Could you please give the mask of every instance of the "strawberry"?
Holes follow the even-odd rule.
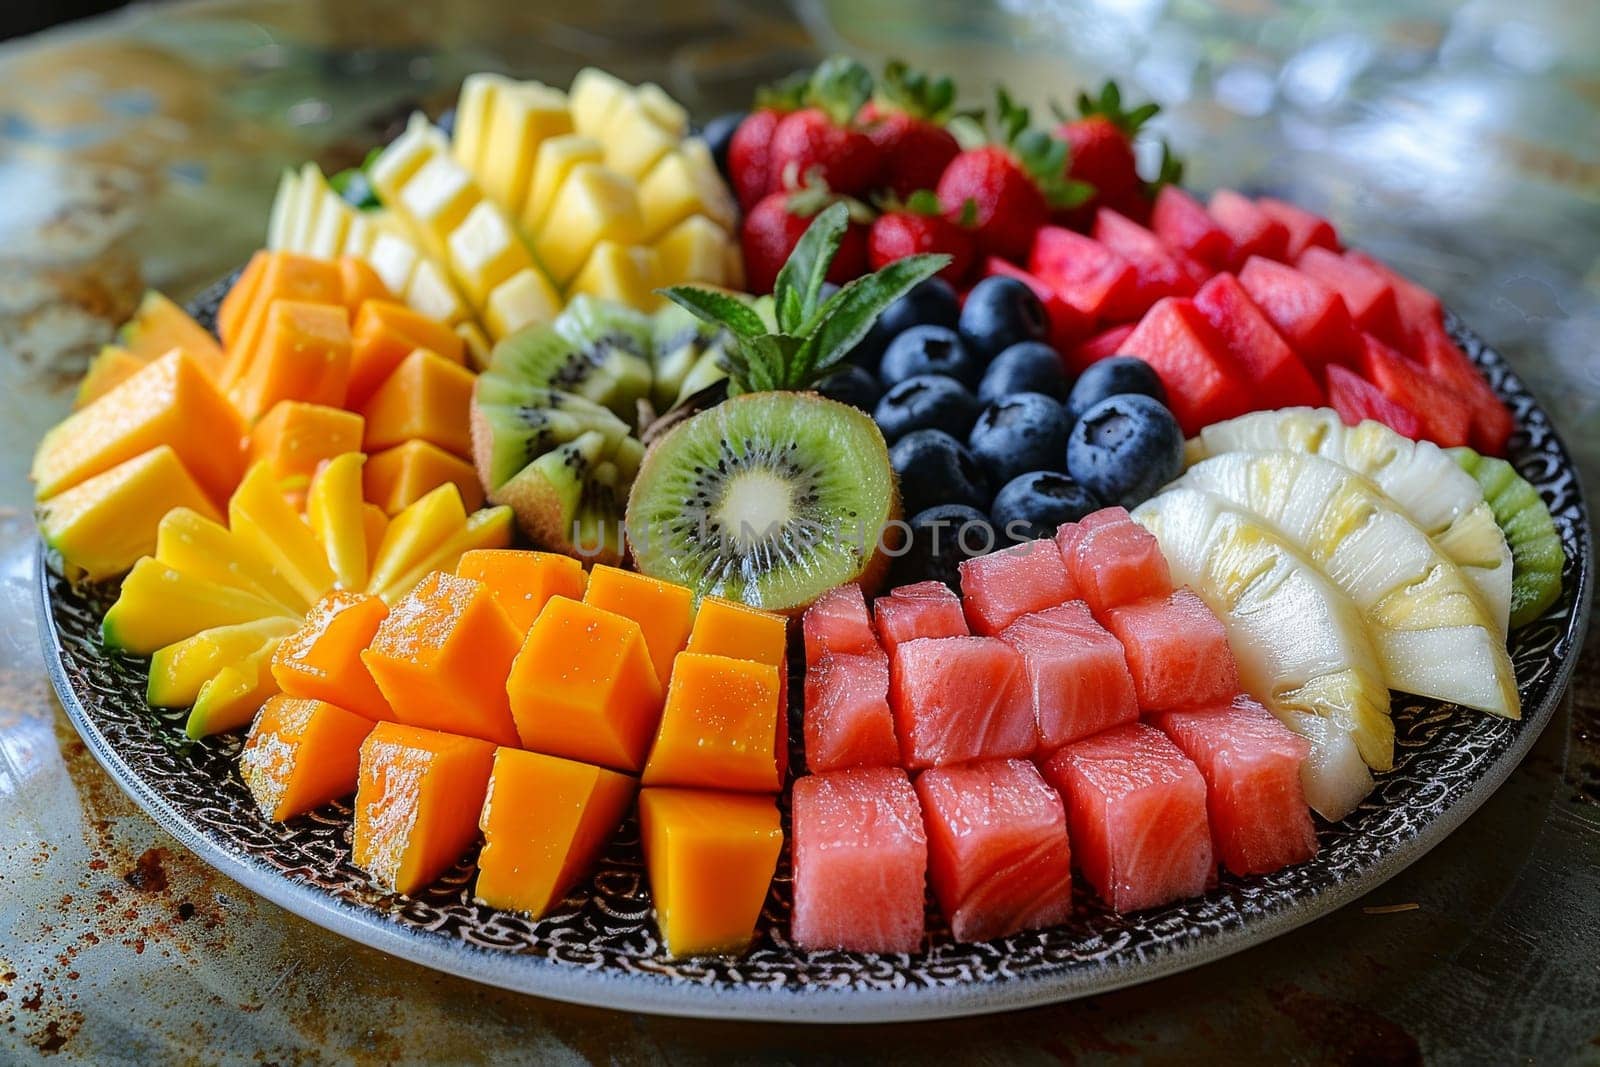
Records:
[[[843,195],[865,195],[875,186],[880,168],[880,154],[867,135],[852,124],[872,90],[872,76],[858,63],[837,56],[824,61],[810,77],[805,92],[806,106],[783,117],[774,128],[769,148],[768,192],[808,185],[813,176]]]
[[[882,165],[878,184],[897,197],[908,198],[919,190],[934,188],[947,163],[959,153],[960,145],[943,124],[950,117],[955,95],[954,83],[948,78],[933,80],[896,60],[888,63],[876,97],[864,106],[856,119],[878,151]]]
[[[877,270],[892,262],[918,253],[944,253],[951,256],[951,262],[937,273],[958,289],[963,288],[975,260],[975,242],[969,230],[945,217],[936,195],[927,189],[914,192],[904,204],[890,203],[884,212],[872,223],[868,236],[868,260],[872,269]]]
[[[971,208],[979,251],[1019,263],[1027,256],[1035,233],[1049,221],[1051,212],[1080,204],[1091,191],[1084,184],[1065,177],[1067,144],[1041,131],[1029,128],[1028,110],[1015,105],[1003,89],[998,92],[998,141],[959,153],[945,168],[936,190],[948,218],[958,222]]]
[[[1080,92],[1077,103],[1080,117],[1063,121],[1055,133],[1071,146],[1069,177],[1093,185],[1097,192],[1089,207],[1107,206],[1136,221],[1143,222],[1149,215],[1150,196],[1137,172],[1133,141],[1142,126],[1159,111],[1159,104],[1147,103],[1130,111],[1124,110],[1119,87],[1114,81],[1107,81],[1096,99]],[[1093,217],[1090,211],[1080,219],[1075,216],[1067,222],[1087,221]]]
[[[769,151],[776,128],[784,116],[798,107],[805,83],[805,76],[801,75],[758,90],[756,97],[756,108],[740,122],[729,143],[727,171],[742,209],[748,212],[768,192],[772,174]]]
[[[845,202],[851,209],[851,220],[827,274],[827,280],[841,285],[867,272],[867,224],[862,220],[865,205],[833,195],[826,185],[814,184],[798,190],[782,190],[765,195],[746,215],[741,232],[747,290],[759,294],[772,292],[778,274],[817,213],[834,202]]]

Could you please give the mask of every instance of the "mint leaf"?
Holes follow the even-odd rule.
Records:
[[[907,257],[891,263],[875,273],[850,282],[821,308],[818,322],[796,354],[793,380],[808,383],[839,362],[863,339],[879,316],[913,287],[949,264],[951,256],[923,254]]]
[[[845,204],[836,202],[816,214],[777,276],[774,289],[775,311],[780,332],[791,335],[799,332],[815,312],[825,278],[849,224],[849,210]]]
[[[752,339],[765,335],[767,330],[759,315],[742,300],[724,292],[692,286],[676,286],[656,291],[709,324],[726,328],[740,338]]]

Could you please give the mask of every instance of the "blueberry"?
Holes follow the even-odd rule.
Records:
[[[985,469],[994,485],[1003,485],[1027,471],[1062,470],[1070,426],[1064,407],[1058,401],[1039,393],[1023,392],[990,404],[979,416],[968,438],[968,447]]]
[[[940,429],[964,441],[978,415],[979,408],[976,398],[954,379],[940,375],[920,375],[904,380],[889,390],[874,410],[873,415],[887,441],[892,443],[909,433],[922,429]]]
[[[732,182],[728,169],[728,153],[731,140],[737,128],[746,116],[745,112],[734,111],[722,114],[708,121],[700,132],[700,136],[710,150],[717,167],[725,181]]]
[[[1126,394],[1113,396],[1091,407],[1072,430],[1066,451],[1068,473],[1103,501],[1133,509],[1182,472],[1185,441],[1178,423],[1164,405],[1150,396]]]
[[[993,521],[1003,543],[1016,543],[1054,535],[1060,525],[1078,521],[1101,507],[1099,501],[1084,487],[1067,475],[1049,471],[1035,471],[1023,474],[1005,484],[995,497],[992,508]]]
[[[909,522],[909,536],[901,554],[893,559],[891,567],[891,583],[901,585],[926,580],[938,580],[958,589],[960,563],[998,547],[995,532],[989,517],[977,509],[963,505],[940,505],[917,512]]]
[[[817,392],[826,397],[850,405],[870,414],[882,398],[883,391],[874,375],[859,366],[846,364],[843,369],[821,380],[816,387]]]
[[[1092,364],[1084,370],[1072,388],[1066,402],[1069,415],[1075,421],[1080,420],[1089,409],[1111,396],[1133,394],[1149,396],[1164,404],[1167,400],[1166,390],[1154,370],[1143,360],[1130,356],[1114,356]]]
[[[978,388],[979,401],[988,404],[1015,393],[1039,393],[1064,402],[1068,394],[1067,376],[1059,354],[1051,345],[1037,341],[1025,341],[1008,347],[997,355],[984,373]]]
[[[993,358],[1005,349],[1020,342],[1046,339],[1049,332],[1048,316],[1039,298],[1027,285],[1017,279],[1003,276],[991,276],[980,281],[970,292],[960,314],[959,333],[972,351],[987,359]]]
[[[942,278],[934,277],[919,283],[882,313],[877,323],[890,338],[915,326],[934,325],[956,329],[960,314],[960,302],[953,287]]]
[[[903,437],[889,450],[890,463],[899,481],[904,510],[912,514],[940,504],[964,504],[975,508],[985,506],[989,499],[988,482],[983,470],[965,446],[948,434],[938,430],[918,430]]]
[[[983,371],[982,363],[968,351],[955,331],[943,326],[926,325],[913,327],[895,336],[884,353],[878,372],[879,380],[887,387],[914,376],[926,374],[941,374],[955,379],[968,389],[976,388]]]

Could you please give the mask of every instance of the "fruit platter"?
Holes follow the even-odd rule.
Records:
[[[586,68],[566,87],[473,74],[446,115],[418,115],[358,168],[327,176],[313,163],[284,173],[251,260],[186,307],[154,291],[88,367],[71,412],[34,455],[41,629],[54,684],[73,723],[113,778],[184,845],[248,888],[336,932],[430,967],[556,999],[680,1015],[832,1021],[929,1018],[1028,1007],[1160,977],[1279,935],[1362,895],[1439,843],[1505,780],[1551,718],[1582,640],[1593,584],[1591,529],[1574,468],[1547,417],[1505,363],[1423,287],[1346,242],[1328,220],[1274,197],[1189,189],[1170,151],[1142,172],[1156,110],[1107,85],[1042,120],[1001,89],[982,104],[934,74],[834,57],[758,93],[749,110],[698,123],[661,88]]]

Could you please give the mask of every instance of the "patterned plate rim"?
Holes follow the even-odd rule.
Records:
[[[888,977],[867,984],[817,984],[788,948],[794,980],[748,980],[737,961],[718,971],[681,974],[672,962],[632,971],[483,947],[421,926],[403,911],[353,902],[267,863],[218,831],[209,831],[127,761],[102,728],[93,694],[74,685],[59,617],[79,597],[62,593],[42,542],[36,557],[36,610],[48,674],[69,718],[93,755],[125,792],[180,843],[222,873],[290,912],[342,936],[430,968],[510,990],[576,1003],[666,1015],[822,1023],[912,1021],[1022,1009],[1110,991],[1204,965],[1298,928],[1373,890],[1424,855],[1465,821],[1506,780],[1547,726],[1570,680],[1585,634],[1593,588],[1593,541],[1585,501],[1572,459],[1545,414],[1502,358],[1452,317],[1449,328],[1517,412],[1519,427],[1512,453],[1522,471],[1542,456],[1567,493],[1563,506],[1553,511],[1568,557],[1560,612],[1531,625],[1549,629],[1530,687],[1542,687],[1540,698],[1517,723],[1467,728],[1511,732],[1499,751],[1458,771],[1470,777],[1463,790],[1443,793],[1398,842],[1377,852],[1302,899],[1281,900],[1297,881],[1309,881],[1326,856],[1283,873],[1279,900],[1242,909],[1224,876],[1224,891],[1167,907],[1178,929],[1149,945],[1115,944],[1099,960],[1070,954],[1052,965],[1007,970],[1013,953],[1045,943],[1048,932],[1020,935],[999,944],[954,947],[974,957],[999,955],[988,978],[926,981],[942,963],[933,952],[916,956],[842,956],[845,970],[887,969]],[[1143,912],[1121,924],[1144,926]],[[1227,906],[1210,907],[1220,894]]]

